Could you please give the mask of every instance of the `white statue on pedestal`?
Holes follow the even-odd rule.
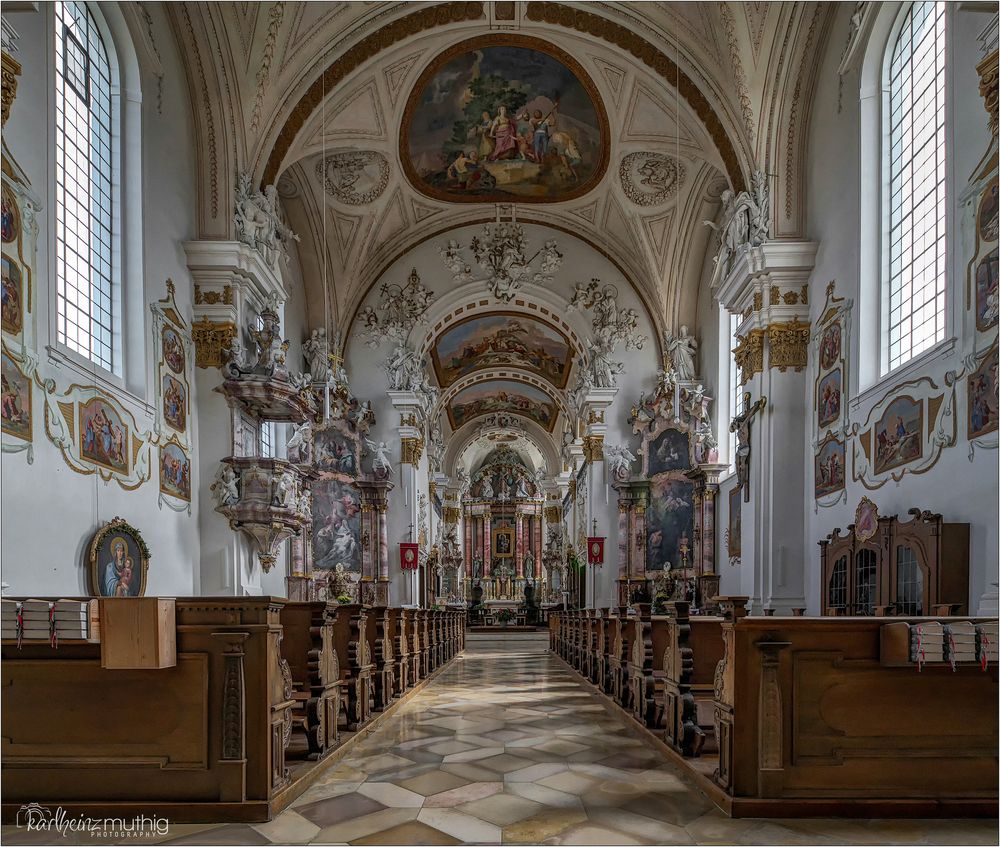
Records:
[[[681,325],[680,335],[674,335],[668,330],[663,331],[664,348],[668,355],[678,379],[683,380],[693,380],[696,376],[696,370],[695,359],[697,347],[697,340],[688,333],[688,326]]]

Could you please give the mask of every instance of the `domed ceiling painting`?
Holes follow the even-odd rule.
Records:
[[[522,314],[508,313],[495,313],[466,319],[445,331],[439,336],[432,351],[433,364],[440,385],[445,388],[469,373],[499,365],[520,367],[547,379],[561,389],[566,385],[572,360],[569,342],[561,332],[545,323]]]
[[[592,81],[573,57],[546,42],[522,36],[496,35],[462,41],[437,57],[419,78],[407,103],[402,123],[400,156],[408,178],[420,192],[440,200],[460,202],[550,202],[577,198],[598,183],[606,170],[609,156],[608,118]]]
[[[457,429],[469,420],[476,417],[499,412],[513,413],[532,420],[551,432],[557,416],[557,408],[551,397],[539,388],[514,380],[490,380],[461,389],[447,406],[448,416],[453,429]]]

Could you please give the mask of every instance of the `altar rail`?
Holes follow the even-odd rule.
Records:
[[[2,641],[2,720],[3,819],[13,822],[22,803],[64,808],[69,815],[159,814],[173,821],[266,821],[286,806],[318,777],[332,756],[415,685],[463,650],[464,628],[460,611],[396,609],[320,602],[293,602],[273,597],[222,598],[202,597],[168,601],[174,610],[159,635],[176,641],[176,657],[169,667],[102,668],[103,650],[122,636],[102,624],[99,641],[67,643]],[[129,598],[100,602],[128,604]]]
[[[998,676],[993,619],[746,617],[741,610],[746,598],[719,598],[725,616],[691,616],[686,603],[671,603],[668,616],[651,616],[648,606],[561,612],[550,616],[550,648],[622,709],[683,764],[715,803],[734,816],[996,816],[998,808]]]

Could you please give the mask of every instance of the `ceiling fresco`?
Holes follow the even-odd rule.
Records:
[[[551,202],[579,197],[598,183],[607,168],[609,153],[608,118],[595,87],[581,66],[565,52],[538,39],[506,34],[483,36],[461,42],[438,56],[418,79],[408,101],[402,123],[400,157],[408,178],[419,191],[436,199],[458,202]]]
[[[572,351],[568,340],[563,333],[546,323],[523,314],[507,313],[493,313],[467,319],[445,330],[438,338],[432,350],[432,360],[439,385],[445,389],[466,374],[500,365],[519,367],[547,379],[560,389],[566,386],[572,362]]]
[[[539,388],[514,380],[489,380],[460,390],[447,405],[448,418],[454,431],[473,418],[498,412],[514,413],[532,420],[551,433],[557,416],[557,408],[553,399]]]

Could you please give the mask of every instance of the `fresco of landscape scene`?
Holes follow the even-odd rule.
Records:
[[[447,50],[422,74],[409,98],[403,120],[401,158],[408,177],[421,192],[438,199],[462,202],[545,201],[573,199],[589,190],[603,176],[609,156],[607,118],[590,78],[570,56],[533,39],[508,35],[472,39]]]
[[[532,420],[551,432],[555,422],[556,410],[554,401],[542,390],[530,385],[510,380],[489,380],[489,381],[462,389],[448,405],[448,414],[452,428],[457,429],[473,417],[500,412],[519,414]]]
[[[545,323],[522,315],[504,314],[492,314],[467,319],[442,333],[432,351],[433,363],[440,386],[446,387],[473,371],[498,365],[519,367],[545,377],[561,388],[565,387],[571,363],[571,351],[567,340],[562,333]]]

